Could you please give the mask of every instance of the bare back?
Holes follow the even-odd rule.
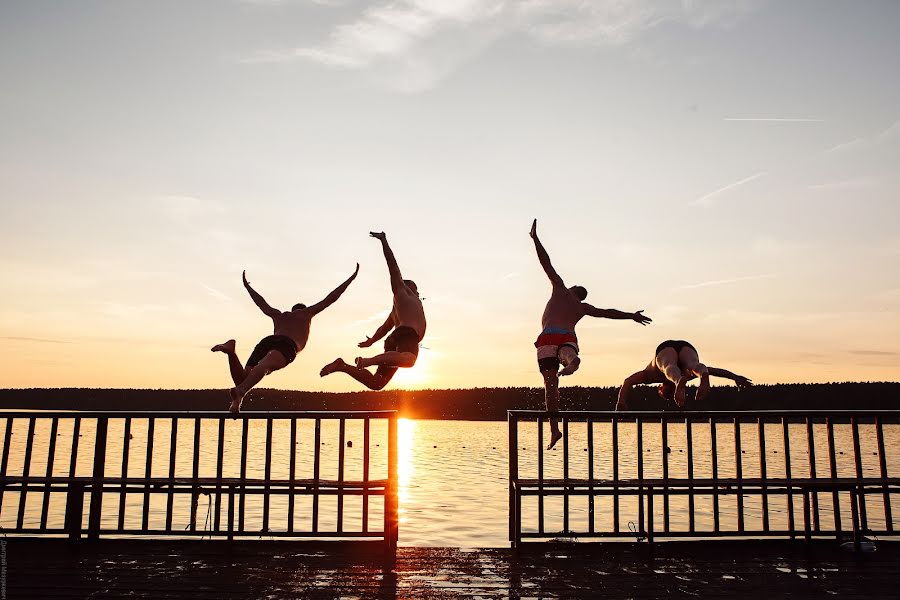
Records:
[[[563,286],[553,285],[551,296],[546,305],[542,317],[542,328],[553,327],[574,331],[576,325],[585,315],[583,304],[569,289]]]
[[[404,285],[402,289],[398,290],[394,295],[392,312],[391,314],[395,327],[399,327],[404,326],[409,327],[416,331],[420,340],[423,338],[426,330],[426,319],[424,313],[424,309],[420,297],[408,287]]]

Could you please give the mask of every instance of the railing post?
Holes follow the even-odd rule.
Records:
[[[84,498],[84,485],[80,483],[73,483],[68,488],[66,499],[65,527],[69,540],[73,542],[77,541],[81,538]]]
[[[103,481],[105,474],[105,466],[108,418],[104,417],[98,417],[94,451],[94,461],[92,477],[90,507],[88,529],[88,539],[99,539],[101,524]]]
[[[398,432],[397,413],[389,415],[388,428],[388,482],[385,500],[384,529],[386,552],[385,561],[388,568],[393,569],[396,559],[396,552],[399,532],[398,519]]]
[[[519,518],[516,499],[517,494],[518,464],[517,417],[510,411],[508,414],[508,446],[509,468],[509,539],[512,548],[517,548],[519,541],[516,534],[517,529],[516,524]]]

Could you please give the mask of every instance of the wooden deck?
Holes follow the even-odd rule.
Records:
[[[623,597],[656,598],[669,596],[812,597],[835,595],[852,598],[895,597],[900,586],[900,542],[877,541],[875,553],[856,554],[840,549],[836,542],[734,541],[666,542],[652,547],[631,543],[530,545],[517,556],[509,549],[399,548],[395,573],[384,575],[381,566],[381,543],[242,542],[102,540],[73,547],[62,541],[7,538],[5,544],[7,598],[190,598],[194,600],[236,598],[568,598]]]

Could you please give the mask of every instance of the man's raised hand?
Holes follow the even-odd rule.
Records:
[[[386,241],[386,234],[383,232],[370,232],[370,236],[374,238],[378,239],[383,242]]]
[[[533,223],[529,234],[532,239],[536,239],[537,235],[536,230],[536,217],[533,221]]]
[[[739,389],[742,390],[754,386],[751,380],[743,376],[736,376],[734,381]]]
[[[652,322],[652,319],[642,314],[643,310],[636,311],[633,315],[633,320],[638,323],[645,326],[651,322]]]
[[[245,286],[249,286],[250,284],[246,276],[246,270],[244,270],[242,274],[243,283]]]
[[[371,337],[367,336],[366,335],[366,340],[362,342],[358,343],[358,347],[363,348],[371,347],[374,342],[374,341]]]

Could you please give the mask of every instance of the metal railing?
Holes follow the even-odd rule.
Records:
[[[773,537],[851,537],[857,545],[863,535],[897,536],[900,524],[894,522],[900,490],[900,411],[627,412],[575,412],[509,411],[509,539],[514,547],[524,539],[596,537],[612,538]],[[550,417],[558,418],[564,435],[555,450],[545,451],[545,425]]]
[[[3,442],[0,464],[0,526],[6,535],[83,537],[126,536],[242,538],[382,538],[390,555],[395,553],[398,534],[397,457],[397,411],[297,412],[242,413],[236,417],[221,412],[88,412],[66,411],[28,412],[4,411],[0,413],[0,432]],[[198,510],[205,497],[206,517],[198,523]]]

